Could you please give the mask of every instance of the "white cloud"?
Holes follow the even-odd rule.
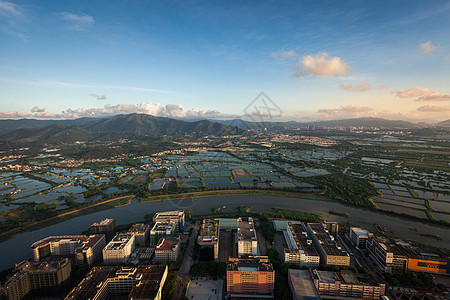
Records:
[[[348,91],[355,92],[364,92],[370,90],[372,86],[367,82],[362,82],[357,86],[353,87],[351,83],[347,82],[343,82],[340,86],[344,89]]]
[[[45,112],[46,109],[44,108],[39,108],[38,106],[34,106],[31,110],[32,113],[40,113]]]
[[[102,95],[92,94],[92,93],[88,95],[95,98],[98,100],[105,100],[107,99],[106,95]]]
[[[450,101],[450,95],[449,95],[438,93],[428,88],[424,88],[415,87],[404,90],[399,90],[395,91],[396,96],[400,98],[413,98],[417,97],[416,101],[420,102],[435,101]]]
[[[88,28],[93,25],[95,21],[93,17],[83,13],[84,14],[76,14],[65,12],[61,13],[60,12],[60,17],[69,24],[69,28],[75,30],[84,30]]]
[[[424,43],[421,43],[419,46],[419,51],[423,54],[427,55],[431,55],[434,51],[440,47],[440,45],[434,45],[430,42],[432,41],[428,41]]]
[[[347,63],[343,61],[338,57],[333,57],[329,58],[327,53],[319,53],[314,56],[308,55],[303,56],[300,60],[299,63],[294,66],[295,70],[294,77],[320,76],[346,76],[350,73],[352,69]]]
[[[328,109],[319,109],[318,112],[320,114],[325,118],[327,119],[332,118],[355,118],[369,115],[373,116],[374,110],[373,108],[369,107],[365,107],[346,105],[348,106],[341,106],[340,108]]]
[[[8,112],[0,112],[0,119],[13,119],[26,118],[31,117],[31,114],[22,112],[10,111]]]

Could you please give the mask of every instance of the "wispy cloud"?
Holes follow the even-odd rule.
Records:
[[[419,46],[419,51],[423,54],[428,55],[432,55],[434,51],[440,47],[440,45],[433,45],[431,41],[426,41],[428,42],[422,43]]]
[[[400,90],[394,91],[395,95],[400,98],[417,98],[414,100],[420,102],[435,101],[450,101],[450,95],[439,93],[436,92],[428,88],[424,88],[414,87],[404,90]]]
[[[63,20],[67,23],[69,28],[73,30],[85,30],[91,27],[95,22],[94,18],[91,16],[83,13],[81,14],[76,14],[65,12],[63,12],[59,14],[62,20]]]
[[[421,112],[432,113],[437,113],[450,112],[450,106],[437,106],[429,105],[425,105],[417,108],[417,110]]]
[[[92,93],[88,95],[95,98],[98,100],[105,100],[107,99],[106,95],[102,95],[92,94]]]
[[[346,105],[348,106],[342,106],[338,108],[330,109],[319,109],[318,112],[320,114],[325,118],[327,119],[332,118],[340,118],[359,117],[371,115],[374,111],[374,109],[370,107],[366,107],[356,106]]]
[[[353,87],[351,83],[347,82],[343,82],[340,86],[345,90],[347,91],[356,92],[364,92],[370,90],[372,86],[367,82],[362,82],[358,85],[354,87]]]
[[[287,51],[281,51],[277,53],[276,52],[272,52],[271,55],[273,58],[278,59],[285,59],[287,58],[299,56],[294,50],[291,50]]]
[[[5,17],[11,17],[20,16],[22,15],[22,11],[20,7],[16,4],[11,2],[0,0],[0,15],[4,16]]]
[[[157,89],[149,88],[145,87],[127,86],[105,84],[97,83],[91,84],[72,82],[68,82],[51,80],[39,81],[25,80],[14,78],[10,78],[0,77],[0,81],[2,81],[17,84],[21,84],[33,86],[44,87],[58,87],[80,89],[90,89],[94,90],[105,89],[136,91],[166,94],[169,94],[186,97],[188,96],[173,91]]]
[[[327,53],[320,53],[313,56],[311,55],[306,55],[301,58],[298,64],[294,66],[295,71],[294,76],[297,77],[320,76],[329,76],[333,77],[340,76],[345,76],[349,75],[352,69],[347,63],[343,61],[338,57],[331,57],[329,58]]]
[[[28,37],[22,31],[21,24],[27,21],[27,17],[24,9],[19,5],[8,1],[0,0],[0,31],[13,37],[21,39],[25,39]]]

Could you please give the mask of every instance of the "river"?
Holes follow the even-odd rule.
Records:
[[[36,241],[51,235],[69,235],[78,234],[83,231],[89,229],[91,224],[106,218],[114,218],[117,224],[125,224],[142,221],[146,214],[164,211],[182,209],[192,209],[192,215],[210,214],[212,209],[222,205],[227,207],[220,210],[224,212],[237,212],[238,206],[251,206],[253,211],[261,212],[270,211],[273,207],[291,209],[318,214],[325,220],[330,221],[349,222],[362,225],[370,231],[375,232],[374,223],[378,222],[387,228],[387,232],[394,235],[428,244],[442,248],[450,248],[450,230],[445,228],[437,227],[403,219],[384,215],[363,209],[345,206],[339,203],[296,198],[265,196],[218,196],[214,197],[192,198],[187,199],[140,203],[134,200],[128,205],[74,218],[39,230],[18,234],[6,241],[0,243],[0,271],[14,266],[14,264],[31,257],[30,245]],[[417,232],[410,230],[409,227],[416,227],[421,232],[441,235],[443,239],[437,240],[420,236]],[[347,212],[351,215],[348,219],[327,213],[331,210]]]

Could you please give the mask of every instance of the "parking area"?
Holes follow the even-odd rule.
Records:
[[[187,288],[186,295],[188,299],[193,299],[197,300],[201,299],[208,300],[218,300],[222,299],[223,281],[218,279],[216,280],[209,278],[205,278],[201,277],[199,278],[193,278],[189,284]]]

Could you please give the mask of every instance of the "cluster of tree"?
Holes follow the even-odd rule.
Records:
[[[446,287],[441,284],[436,285],[431,275],[423,272],[419,273],[411,272],[407,272],[404,274],[398,274],[384,273],[384,277],[389,284],[393,286],[401,286],[406,287],[421,288],[431,290],[436,290],[447,291]]]
[[[170,300],[172,296],[172,295],[175,291],[176,284],[178,279],[178,276],[174,273],[169,273],[169,274],[164,284],[162,292],[162,299],[165,300]]]
[[[313,214],[294,210],[282,209],[275,208],[275,213],[276,211],[275,217],[278,218],[282,218],[286,219],[295,220],[313,223],[318,223],[322,222],[322,220],[320,216]]]
[[[220,277],[225,276],[227,264],[223,262],[214,262],[210,261],[212,262],[202,262],[192,265],[192,266],[189,272],[191,276],[203,276]]]

